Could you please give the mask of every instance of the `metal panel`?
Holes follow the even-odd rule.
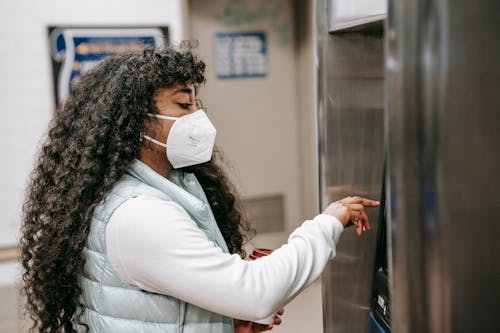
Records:
[[[366,27],[360,31],[352,31],[329,35],[326,31],[325,14],[326,2],[318,1],[317,9],[319,66],[318,71],[318,125],[320,140],[320,179],[321,205],[323,210],[331,201],[337,200],[347,195],[360,195],[379,200],[382,188],[383,145],[383,93],[384,81],[383,40],[381,24]],[[337,255],[333,262],[328,265],[323,275],[323,301],[324,331],[340,333],[367,332],[370,307],[377,231],[378,210],[370,210],[370,217],[374,225],[373,230],[358,238],[352,229],[346,230],[337,249]]]
[[[496,244],[500,228],[497,218],[500,214],[500,202],[498,195],[500,160],[500,100],[498,92],[500,85],[500,39],[497,34],[500,23],[500,2],[493,0],[426,1],[390,1],[387,40],[387,99],[390,142],[390,192],[391,198],[390,227],[393,263],[393,327],[395,332],[429,332],[433,333],[462,332],[498,332],[497,311],[500,307],[500,253]]]

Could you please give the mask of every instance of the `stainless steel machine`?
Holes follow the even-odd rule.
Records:
[[[330,202],[346,195],[360,195],[383,201],[382,208],[369,211],[374,229],[360,238],[346,231],[338,248],[337,257],[327,268],[323,276],[324,332],[346,333],[371,332],[497,332],[499,324],[496,312],[500,307],[500,253],[495,242],[500,230],[496,217],[500,215],[500,200],[497,194],[500,166],[500,17],[500,2],[492,0],[456,1],[421,0],[417,1],[388,0],[388,7],[376,6],[378,1],[316,0],[319,153],[320,157],[320,201],[323,209]],[[354,6],[367,3],[365,15]]]

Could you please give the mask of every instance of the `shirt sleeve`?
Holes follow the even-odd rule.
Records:
[[[277,249],[270,255],[254,261],[242,260],[238,255],[225,253],[217,246],[201,231],[183,208],[177,204],[151,197],[141,196],[126,201],[112,214],[106,229],[107,254],[111,264],[125,281],[144,290],[171,296],[211,311],[235,318],[254,321],[271,316],[319,277],[329,259],[335,256],[335,246],[343,230],[342,224],[330,215],[318,215],[312,220],[306,221],[290,235],[286,244]]]

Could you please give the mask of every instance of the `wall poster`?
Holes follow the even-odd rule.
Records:
[[[118,54],[127,51],[141,51],[147,46],[159,48],[168,45],[168,27],[164,26],[152,27],[92,27],[50,26],[48,32],[50,45],[54,92],[56,105],[60,105],[71,89],[72,82],[106,57],[114,54]]]
[[[224,33],[216,33],[214,46],[215,48],[215,66],[217,79],[249,78],[256,77],[263,77],[267,76],[268,67],[267,62],[267,45],[266,34],[263,32],[228,32]]]

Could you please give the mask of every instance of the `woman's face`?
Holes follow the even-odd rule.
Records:
[[[156,91],[154,96],[154,100],[156,107],[156,112],[159,114],[174,117],[180,117],[195,112],[197,109],[195,98],[195,89],[193,84],[183,85],[177,84],[172,87],[166,88],[161,88]],[[161,142],[165,143],[169,134],[171,128],[175,120],[156,119],[151,117],[146,117],[146,129],[145,134],[152,137]],[[149,148],[154,150],[164,155],[165,153],[165,148],[155,144],[149,144]]]

